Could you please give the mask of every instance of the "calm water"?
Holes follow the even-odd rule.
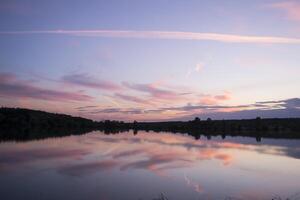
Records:
[[[300,140],[263,139],[259,144],[254,138],[236,137],[227,137],[223,140],[219,137],[212,137],[210,141],[203,137],[197,140],[187,135],[164,133],[140,132],[136,135],[130,132],[113,135],[106,135],[100,132],[92,132],[85,135],[17,143],[13,142],[0,143],[0,199],[11,199],[73,199],[106,200],[121,200],[155,199],[162,193],[171,200],[194,199],[251,199],[270,199],[277,194],[284,198],[289,197],[297,199],[297,194],[300,190]]]

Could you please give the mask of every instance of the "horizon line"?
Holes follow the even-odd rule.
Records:
[[[94,120],[94,119],[82,116],[71,114],[64,112],[52,112],[44,110],[31,108],[21,107],[12,107],[0,106],[0,110],[3,109],[13,109],[26,110],[39,112],[43,112],[51,114],[65,115],[76,118],[77,117],[84,119],[90,120],[97,123],[100,122],[109,121],[113,121],[129,123],[134,123],[135,121],[138,123],[149,123],[172,122],[186,122],[193,121],[197,118],[198,118],[202,121],[206,121],[210,119],[210,120],[215,121],[221,121],[226,120],[224,121],[241,120],[253,120],[258,119],[258,118],[263,120],[274,119],[300,119],[300,117],[263,117],[259,116],[248,118],[241,118],[215,119],[217,118],[213,119],[212,117],[208,117],[205,119],[201,119],[201,116],[195,117],[190,118],[192,119],[186,120],[179,120],[175,119],[165,120],[154,120],[146,121],[148,120],[142,121],[135,120],[127,121],[114,119],[110,119]]]

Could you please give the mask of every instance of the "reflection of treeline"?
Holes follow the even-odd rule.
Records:
[[[11,128],[1,129],[0,134],[0,141],[22,141],[35,140],[48,138],[55,137],[61,137],[73,135],[79,135],[87,133],[94,130],[94,128],[61,128],[63,127],[57,128],[51,127],[45,128],[38,127],[34,128],[23,129],[17,128]]]
[[[300,138],[300,118],[274,119],[264,119],[258,118],[254,119],[232,120],[212,120],[209,118],[206,120],[200,120],[197,116],[194,120],[186,122],[176,121],[178,122],[163,122],[141,123],[136,123],[134,127],[139,130],[164,131],[187,133],[194,136],[198,139],[202,135],[224,135],[222,136],[228,135],[235,136],[233,135],[245,136],[262,137],[285,138]]]
[[[229,135],[249,136],[256,137],[259,141],[261,137],[286,138],[300,138],[300,118],[274,119],[261,119],[261,118],[242,120],[212,120],[209,118],[206,120],[200,120],[198,117],[191,121],[184,122],[180,121],[162,122],[139,122],[127,123],[120,121],[113,121],[107,120],[99,122],[79,117],[74,117],[67,115],[50,113],[26,109],[0,108],[0,140],[25,140],[64,136],[68,135],[81,134],[95,130],[100,130],[105,132],[106,134],[117,133],[133,129],[135,134],[140,130],[160,132],[164,131],[169,132],[187,133],[193,136],[197,139],[202,135],[206,135],[208,138],[212,135],[222,135],[222,137]]]

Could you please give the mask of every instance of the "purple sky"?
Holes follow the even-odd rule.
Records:
[[[10,107],[22,107],[70,114],[99,120],[107,119],[151,121],[164,120],[190,119],[196,116],[218,118],[252,118],[257,116],[268,117],[300,117],[300,52],[300,1],[268,0],[223,1],[219,0],[206,1],[198,0],[183,1],[169,0],[146,1],[140,0],[74,1],[0,0],[0,105]]]

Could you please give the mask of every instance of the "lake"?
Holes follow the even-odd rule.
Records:
[[[162,195],[170,200],[229,199],[271,199],[277,197],[295,199],[300,198],[300,140],[276,139],[267,139],[263,138],[258,143],[256,138],[244,137],[227,137],[223,140],[221,136],[208,138],[203,136],[197,140],[193,137],[183,134],[145,132],[140,130],[137,134],[132,131],[116,134],[105,134],[99,131],[95,131],[88,134],[22,142],[0,142],[0,198],[4,200],[43,199],[61,199],[118,200],[150,200],[157,199]]]

